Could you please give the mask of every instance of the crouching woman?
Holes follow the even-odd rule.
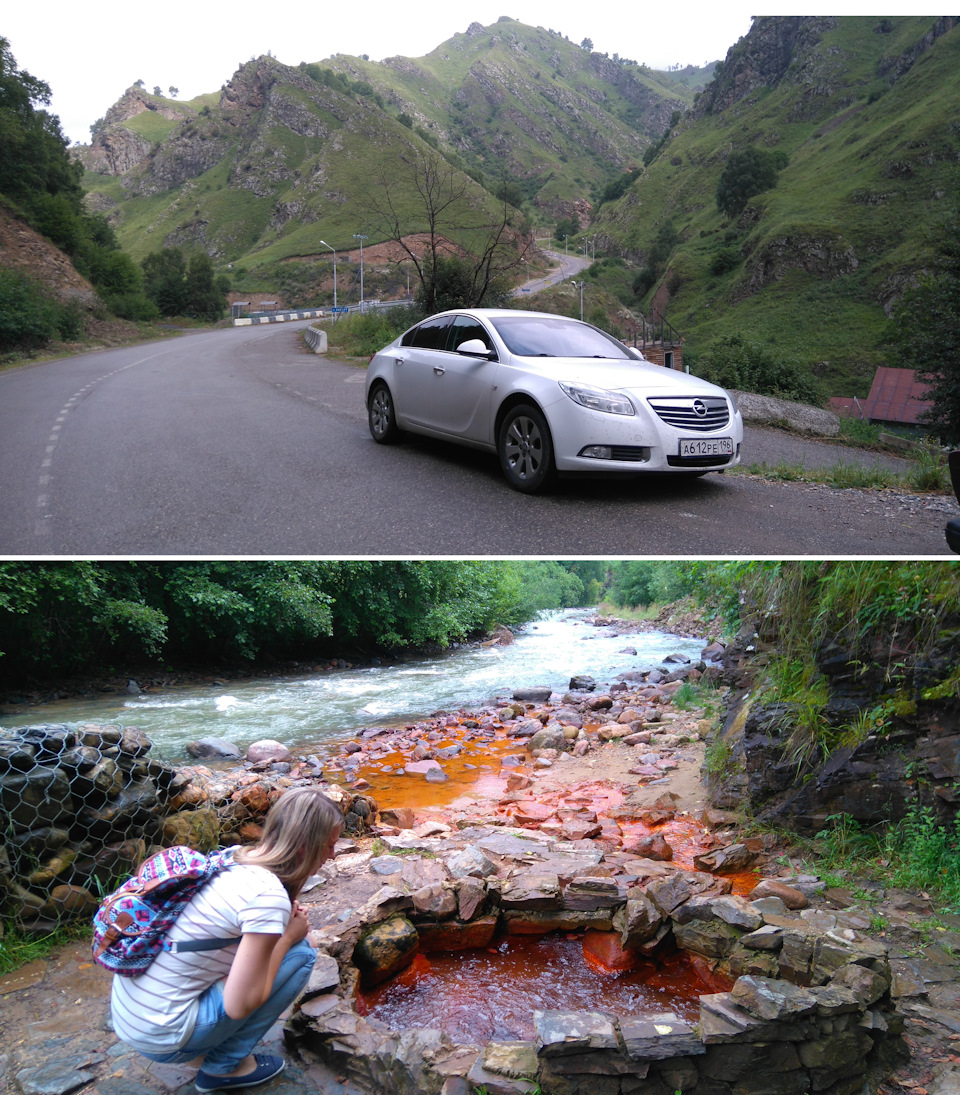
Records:
[[[307,940],[309,926],[305,910],[295,901],[307,879],[332,855],[342,822],[339,810],[318,788],[301,788],[287,792],[271,807],[258,843],[235,851],[232,865],[214,876],[191,900],[168,933],[171,942],[239,938],[238,943],[212,950],[162,952],[143,973],[135,977],[114,977],[111,1002],[114,1028],[119,1038],[155,1062],[182,1063],[202,1055],[203,1064],[195,1079],[196,1090],[206,1092],[254,1087],[281,1072],[284,1058],[251,1051],[305,986],[317,956]]]

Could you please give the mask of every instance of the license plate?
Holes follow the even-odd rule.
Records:
[[[731,456],[735,453],[732,438],[726,437],[707,439],[703,438],[680,438],[679,443],[679,456],[684,457]]]

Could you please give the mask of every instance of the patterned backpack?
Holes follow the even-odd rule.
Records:
[[[94,918],[93,958],[98,964],[122,976],[134,977],[144,972],[162,950],[177,952],[210,950],[238,943],[241,937],[204,939],[171,943],[166,934],[191,899],[216,874],[232,864],[233,848],[205,855],[183,846],[176,846],[162,851],[143,862],[137,873],[104,899]]]

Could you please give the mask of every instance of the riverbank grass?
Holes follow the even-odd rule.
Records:
[[[4,924],[0,921],[0,977],[37,960],[46,958],[60,949],[79,940],[92,939],[92,924],[86,920],[65,922],[52,931],[42,934],[31,934],[11,923]]]
[[[826,818],[828,825],[806,849],[809,867],[829,884],[856,888],[857,882],[874,880],[899,888],[927,893],[935,897],[945,912],[960,912],[960,815],[950,826],[941,822],[930,807],[914,806],[903,820],[882,832],[864,827],[846,813]]]

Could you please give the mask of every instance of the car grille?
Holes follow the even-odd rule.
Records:
[[[721,397],[661,397],[648,399],[649,404],[661,420],[677,429],[710,432],[725,428],[730,420],[728,401]]]

